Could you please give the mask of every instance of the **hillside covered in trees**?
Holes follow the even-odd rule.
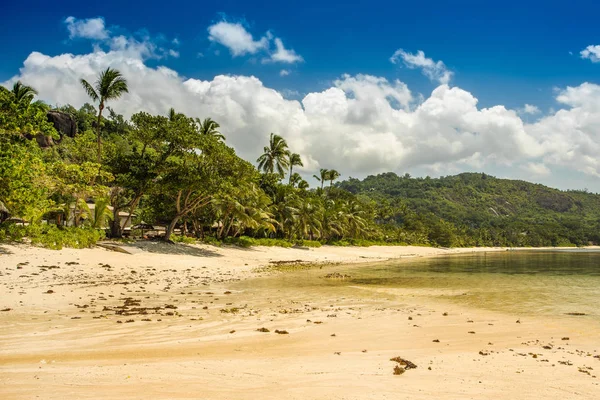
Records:
[[[242,159],[226,143],[227,135],[215,120],[192,118],[171,108],[162,115],[153,115],[140,111],[127,119],[108,106],[111,102],[128,92],[127,81],[118,71],[109,68],[99,74],[96,82],[81,81],[81,90],[89,94],[90,102],[77,109],[69,105],[54,108],[36,99],[36,89],[17,81],[11,90],[0,86],[0,240],[20,240],[25,236],[44,246],[59,248],[63,245],[86,246],[105,236],[120,238],[130,226],[164,225],[164,240],[197,240],[213,242],[255,243],[259,240],[276,240],[283,244],[415,244],[441,246],[546,246],[583,245],[600,242],[600,196],[583,192],[565,192],[526,182],[497,179],[483,174],[464,174],[436,179],[401,176],[391,173],[337,182],[343,173],[333,169],[322,169],[313,177],[320,183],[314,189],[296,170],[303,165],[301,156],[291,150],[283,137],[271,132],[263,151],[253,163]]]
[[[363,180],[351,179],[337,184],[340,188],[374,202],[378,211],[376,218],[378,223],[390,229],[400,227],[399,233],[411,231],[414,237],[444,246],[554,246],[584,245],[600,242],[600,195],[589,193],[585,191],[562,191],[541,185],[518,180],[499,179],[482,173],[468,173],[438,178],[412,178],[408,175],[400,176],[393,173],[385,173],[375,176],[370,176]]]

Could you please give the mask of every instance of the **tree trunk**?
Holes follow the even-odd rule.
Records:
[[[170,223],[167,228],[164,239],[164,241],[170,241],[170,237],[172,234],[174,230],[175,226],[179,220],[180,219],[180,215],[177,215]]]
[[[101,164],[101,117],[104,106],[103,101],[101,101],[99,105],[99,110],[97,122],[97,145],[98,149],[97,160],[98,164]]]
[[[122,236],[122,230],[119,215],[118,216],[119,211],[118,207],[114,207],[113,210],[113,219],[111,222],[111,237],[114,238],[121,238]]]

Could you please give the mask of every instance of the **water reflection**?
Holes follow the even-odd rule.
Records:
[[[420,259],[403,260],[379,264],[355,266],[350,265],[284,274],[277,277],[250,281],[242,284],[255,291],[283,290],[289,296],[300,299],[321,298],[334,298],[342,296],[353,296],[357,298],[393,298],[400,303],[405,296],[416,296],[431,297],[470,306],[514,313],[521,315],[532,314],[563,315],[574,312],[587,314],[584,318],[600,318],[597,305],[600,298],[600,252],[593,251],[570,250],[566,251],[512,251],[493,253],[479,253]],[[327,279],[323,276],[333,271],[352,276],[345,279]]]

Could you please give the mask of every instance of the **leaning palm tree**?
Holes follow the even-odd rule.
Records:
[[[289,184],[293,183],[292,182],[293,168],[294,166],[298,166],[302,167],[303,165],[300,155],[296,153],[293,153],[289,155],[289,160],[288,158],[289,164],[289,169],[290,167],[289,174]]]
[[[327,178],[330,182],[330,187],[332,187],[333,183],[333,181],[339,178],[340,177],[340,173],[337,171],[333,169],[328,171]]]
[[[38,93],[35,89],[29,86],[25,85],[20,81],[17,81],[13,86],[12,92],[16,99],[17,103],[26,102],[28,105]]]
[[[315,179],[321,183],[321,190],[323,190],[324,183],[326,180],[330,180],[328,178],[329,174],[329,170],[327,169],[321,168],[320,171],[320,176],[314,175],[313,176]]]
[[[269,146],[265,146],[263,150],[265,152],[256,160],[259,163],[258,168],[265,172],[272,173],[276,172],[283,178],[287,169],[289,166],[289,157],[290,153],[286,141],[281,136],[271,133],[270,137]]]
[[[218,139],[225,140],[225,137],[219,132],[220,124],[210,118],[207,118],[202,121],[201,122],[198,118],[197,121],[199,124],[199,128],[200,134],[212,136]]]
[[[84,79],[80,81],[87,93],[93,101],[99,101],[99,110],[97,120],[97,127],[98,163],[101,164],[101,141],[100,128],[102,112],[105,107],[105,102],[109,100],[117,99],[123,95],[121,94],[128,92],[127,81],[122,76],[120,72],[110,67],[100,73],[94,87]]]

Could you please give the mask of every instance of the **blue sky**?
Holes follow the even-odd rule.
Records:
[[[3,5],[0,27],[0,48],[2,55],[0,66],[0,82],[8,82],[19,75],[24,62],[34,50],[50,57],[71,53],[78,55],[90,54],[95,42],[86,38],[69,36],[65,19],[71,16],[80,21],[101,16],[110,35],[140,38],[145,35],[157,46],[176,51],[179,57],[147,57],[142,60],[148,68],[166,67],[178,73],[181,78],[208,81],[219,75],[257,77],[264,87],[274,89],[289,99],[302,100],[308,93],[319,93],[337,85],[345,73],[351,76],[367,75],[404,82],[416,98],[427,99],[441,81],[428,78],[421,67],[401,62],[391,63],[390,58],[398,48],[411,56],[420,51],[434,62],[443,62],[444,69],[453,73],[449,85],[466,91],[478,99],[478,109],[501,105],[508,109],[519,110],[526,104],[537,106],[541,112],[533,114],[521,113],[523,123],[532,123],[562,108],[570,109],[574,104],[557,101],[557,94],[569,86],[577,87],[585,82],[597,83],[600,70],[600,64],[582,58],[580,52],[588,46],[600,44],[600,31],[596,28],[600,5],[592,1],[508,1],[500,2],[470,1],[405,2],[401,1],[312,1],[262,2],[225,0],[217,2],[163,2],[143,1],[97,2],[63,1],[50,5],[46,2],[13,2]],[[235,56],[221,41],[209,39],[209,27],[224,21],[230,24],[241,24],[256,42],[267,35],[269,50]],[[563,188],[578,182],[600,190],[596,174],[580,170],[570,173],[562,171],[569,164],[563,160],[559,166],[562,172],[551,175],[568,177],[554,179],[546,174],[537,179]],[[263,62],[275,46],[275,39],[280,39],[286,50],[292,50],[303,60],[291,63]],[[532,152],[520,161],[546,165],[556,158],[543,152]],[[491,171],[505,171],[506,163],[485,161],[480,167]],[[426,165],[405,163],[397,167],[414,171],[427,171]],[[352,170],[356,176],[373,171],[353,165]],[[527,177],[518,174],[518,161],[512,165],[514,178]],[[316,159],[309,163],[314,169],[324,163]],[[47,101],[59,100],[44,91]],[[281,77],[282,69],[289,73]]]
[[[89,43],[82,41],[67,44],[63,19],[72,15],[81,18],[104,16],[107,25],[117,25],[131,32],[146,29],[181,41],[181,57],[165,63],[184,75],[206,79],[221,73],[256,75],[270,87],[292,89],[302,93],[321,89],[343,73],[366,73],[400,79],[423,91],[431,90],[432,86],[416,71],[394,68],[387,60],[398,47],[412,52],[422,48],[428,56],[441,60],[455,72],[455,84],[477,94],[483,106],[498,104],[517,107],[525,103],[538,104],[540,108],[556,107],[551,97],[553,87],[578,84],[599,77],[598,67],[578,57],[578,52],[595,40],[600,41],[597,21],[600,3],[591,1],[531,1],[509,1],[497,2],[475,1],[318,1],[258,2],[246,1],[156,2],[150,1],[93,2],[63,1],[52,6],[40,1],[9,2],[3,6],[0,40],[3,61],[0,66],[0,80],[5,80],[15,74],[32,49],[48,54],[88,51]],[[251,31],[261,34],[269,30],[280,36],[307,61],[294,68],[298,73],[282,80],[277,74],[277,66],[252,65],[244,56],[233,60],[223,50],[219,57],[210,52],[216,47],[207,39],[206,28],[212,23],[221,19],[224,13],[230,21],[243,21]],[[207,56],[198,60],[199,51]]]

